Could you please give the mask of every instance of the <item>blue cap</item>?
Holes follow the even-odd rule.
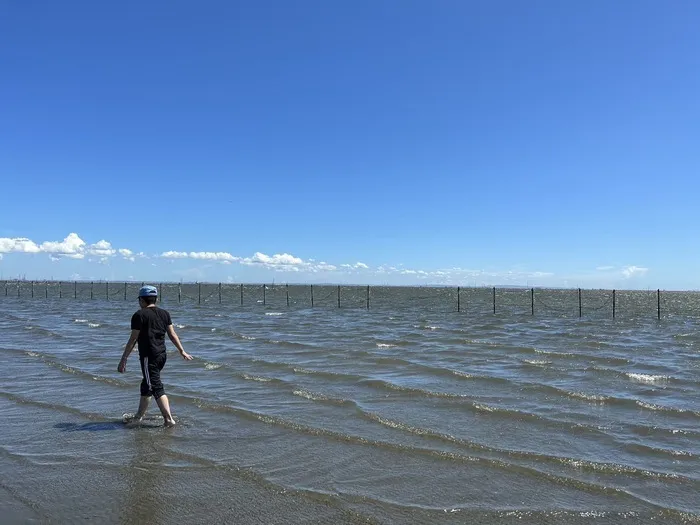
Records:
[[[156,297],[158,294],[157,289],[153,286],[143,286],[139,291],[138,297]]]

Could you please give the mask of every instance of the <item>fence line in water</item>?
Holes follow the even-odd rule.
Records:
[[[660,318],[665,315],[696,315],[700,307],[700,294],[692,292],[663,292],[659,289],[651,291],[613,290],[481,287],[446,287],[343,285],[297,285],[209,283],[197,282],[193,283],[159,283],[159,301],[169,303],[226,304],[297,307],[378,308],[417,307],[432,310],[441,308],[460,312],[519,313],[534,316],[538,313],[544,313],[575,317],[602,316],[616,318],[621,312]],[[0,296],[24,298],[65,298],[116,301],[135,300],[139,288],[144,282],[74,281],[34,281],[15,280],[4,282],[4,294],[0,287]]]

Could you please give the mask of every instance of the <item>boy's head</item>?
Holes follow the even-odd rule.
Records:
[[[142,301],[147,305],[151,305],[156,304],[157,300],[158,293],[156,288],[152,286],[143,286],[139,291],[138,297],[140,301]]]

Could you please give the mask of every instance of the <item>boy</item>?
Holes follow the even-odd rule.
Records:
[[[169,312],[156,306],[158,294],[157,289],[152,286],[145,286],[140,289],[138,296],[140,310],[134,313],[131,319],[131,333],[118,366],[118,372],[125,373],[127,359],[138,341],[139,356],[143,378],[140,388],[141,392],[140,404],[134,420],[139,421],[143,418],[148,407],[151,395],[154,396],[163,416],[165,426],[173,426],[175,422],[170,411],[169,402],[160,378],[160,373],[166,362],[165,333],[185,360],[192,360],[192,356],[186,353],[173,327]]]

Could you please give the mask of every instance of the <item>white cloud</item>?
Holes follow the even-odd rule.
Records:
[[[259,264],[270,267],[283,266],[303,266],[309,264],[298,258],[286,253],[269,256],[260,252],[256,252],[252,257],[243,259],[240,261],[244,264],[250,265]]]
[[[61,242],[51,241],[43,242],[40,246],[40,251],[46,253],[50,253],[64,255],[76,255],[82,253],[86,244],[76,233],[71,233]]]
[[[622,273],[625,278],[629,278],[637,276],[642,276],[648,272],[648,268],[645,268],[632,265],[633,266],[628,266],[622,269]]]
[[[240,258],[234,256],[227,252],[190,252],[188,257],[195,259],[205,260],[222,261],[231,263],[239,260]]]
[[[360,262],[357,262],[354,266],[354,268],[361,269],[367,269],[370,267],[364,263]]]
[[[91,255],[95,255],[103,257],[110,257],[116,254],[118,252],[111,245],[111,243],[105,240],[101,240],[87,248],[87,253]]]
[[[123,258],[132,262],[135,262],[135,258],[133,253],[131,250],[127,249],[119,249],[118,252]]]
[[[15,252],[30,253],[39,253],[41,250],[37,244],[26,238],[0,238],[0,253],[11,253]]]
[[[614,266],[600,266],[595,268],[598,271],[607,271],[614,270]]]
[[[127,249],[116,250],[107,240],[101,240],[94,244],[89,245],[75,233],[71,233],[61,241],[45,241],[40,244],[26,238],[0,238],[0,253],[44,253],[49,255],[50,260],[55,261],[61,258],[84,259],[86,255],[95,255],[101,259],[115,256],[118,252],[126,259],[133,260],[133,253]]]
[[[176,259],[186,258],[189,256],[187,252],[172,251],[162,252],[161,257],[165,258]]]

